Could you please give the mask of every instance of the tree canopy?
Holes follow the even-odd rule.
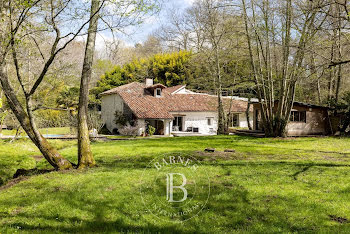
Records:
[[[157,54],[147,59],[134,59],[133,61],[122,66],[119,65],[114,67],[111,71],[105,73],[97,83],[96,87],[94,88],[92,92],[97,95],[105,91],[113,88],[122,85],[136,81],[139,82],[143,82],[145,78],[153,78],[154,82],[163,84],[168,86],[172,86],[180,84],[190,83],[193,76],[190,67],[191,66],[190,62],[193,55],[192,52],[186,51],[180,51],[171,53]]]

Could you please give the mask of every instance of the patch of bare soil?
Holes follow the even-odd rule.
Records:
[[[335,215],[329,215],[329,218],[333,221],[340,223],[347,223],[348,221],[348,219],[344,217],[339,217]]]
[[[29,178],[30,177],[21,176],[23,177],[16,178],[9,181],[8,182],[6,185],[0,186],[0,191],[2,191],[12,187],[13,186],[21,182],[22,181],[28,180]]]
[[[196,151],[194,155],[196,159],[200,160],[201,161],[211,161],[219,159],[224,160],[240,159],[240,157],[234,153],[232,152],[222,152],[220,151],[210,152]]]
[[[36,155],[31,157],[34,158],[36,162],[37,162],[41,161],[44,157],[41,155]]]

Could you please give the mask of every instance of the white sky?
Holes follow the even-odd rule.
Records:
[[[158,28],[163,22],[167,20],[167,10],[176,8],[181,11],[190,6],[196,0],[164,0],[163,7],[158,15],[152,16],[146,19],[143,24],[136,27],[132,27],[125,29],[126,34],[122,34],[118,35],[118,39],[123,41],[126,46],[133,46],[137,43],[141,43],[145,41],[149,35]],[[108,32],[101,32],[97,37],[97,49],[100,50],[104,48],[104,41],[112,40],[112,38]]]

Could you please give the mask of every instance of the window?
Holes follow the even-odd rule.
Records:
[[[208,126],[214,125],[213,124],[213,118],[207,118],[207,122]]]
[[[161,91],[163,91],[159,88],[157,88],[156,91],[156,97],[160,97],[161,95]]]
[[[293,122],[302,122],[306,123],[306,111],[293,111],[291,112],[290,121]]]

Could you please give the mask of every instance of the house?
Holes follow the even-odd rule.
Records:
[[[286,128],[286,132],[287,136],[296,136],[319,135],[326,135],[331,133],[331,125],[327,107],[316,105],[299,102],[294,102],[291,113],[290,119],[288,123]],[[254,119],[254,130],[263,130],[263,127],[261,123],[261,103],[253,103]],[[274,102],[274,108],[277,109],[278,101]]]
[[[151,125],[156,128],[155,135],[168,135],[178,133],[192,133],[209,135],[216,134],[218,113],[217,112],[217,96],[193,92],[187,89],[185,85],[179,85],[172,87],[167,87],[161,84],[153,84],[153,79],[146,79],[146,83],[141,83],[135,82],[112,89],[101,94],[102,104],[101,114],[107,128],[112,132],[117,132],[119,126],[115,122],[115,112],[121,112],[136,123],[139,128],[139,135],[146,131],[147,125]],[[244,127],[248,126],[246,115],[247,105],[248,101],[237,100],[237,98],[223,97],[223,103],[226,113],[230,113],[230,126]],[[253,123],[253,113],[251,108],[250,113],[251,126]]]

